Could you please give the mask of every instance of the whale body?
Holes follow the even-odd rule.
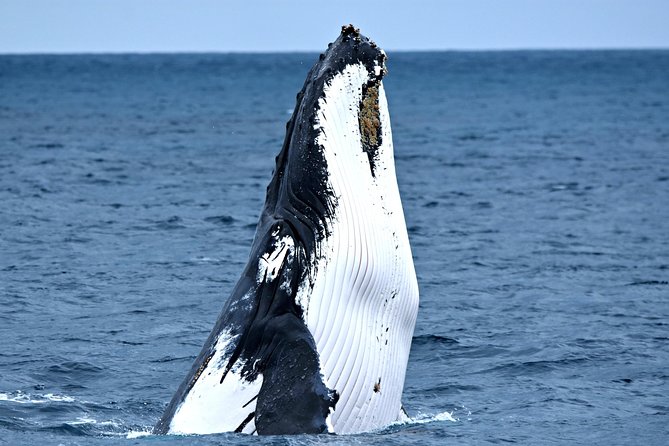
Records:
[[[412,337],[418,309],[418,288],[395,171],[390,120],[382,80],[386,72],[386,54],[349,24],[309,71],[286,131],[286,137],[276,163],[247,264],[197,359],[154,429],[155,433],[197,434],[233,432],[257,434],[352,433],[379,429],[404,418],[401,400]]]

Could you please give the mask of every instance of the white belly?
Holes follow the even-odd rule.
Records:
[[[312,289],[302,289],[297,298],[305,311],[305,320],[316,342],[326,386],[339,392],[340,398],[329,420],[335,433],[352,433],[377,429],[396,421],[399,417],[406,369],[418,306],[418,287],[395,174],[391,131],[383,87],[379,87],[379,105],[383,136],[375,168],[378,175],[372,176],[368,157],[361,147],[357,113],[350,113],[359,107],[362,91],[352,86],[364,84],[365,80],[350,82],[350,76],[367,77],[367,71],[361,66],[352,65],[333,79],[322,100],[318,114],[321,132],[318,142],[322,145],[326,156],[330,183],[337,199],[335,215],[329,226],[329,233],[322,245],[320,258],[315,259],[316,271]]]

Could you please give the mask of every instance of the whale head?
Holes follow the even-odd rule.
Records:
[[[328,223],[339,201],[347,194],[344,182],[356,187],[383,183],[386,178],[395,182],[392,139],[388,109],[382,80],[387,71],[385,64],[387,58],[385,52],[351,25],[342,27],[341,34],[327,49],[308,73],[302,90],[298,93],[294,111],[286,126],[286,134],[282,149],[277,157],[274,175],[268,187],[264,216],[274,217],[276,203],[291,203],[294,211],[283,215],[299,227],[307,223],[303,234],[311,247],[327,234]],[[315,229],[316,240],[311,240],[310,233]]]

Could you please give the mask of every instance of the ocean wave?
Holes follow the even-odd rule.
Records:
[[[78,417],[73,421],[69,421],[65,423],[73,426],[82,425],[112,426],[110,427],[118,428],[123,427],[118,422],[110,420],[108,421],[99,421],[95,419],[88,416],[81,416],[83,417]]]
[[[459,418],[454,417],[455,410],[453,411],[447,411],[436,413],[422,413],[420,412],[411,417],[405,417],[404,419],[400,420],[381,430],[380,432],[388,431],[389,432],[393,432],[399,429],[400,430],[405,427],[409,427],[417,425],[429,424],[430,423],[447,421],[452,422],[456,422],[460,421]]]
[[[456,422],[460,420],[453,416],[454,411],[445,411],[440,413],[434,414],[424,414],[420,413],[406,421],[401,423],[411,425],[422,424],[445,421]]]
[[[134,439],[142,437],[144,437],[152,435],[152,431],[150,430],[133,431],[135,430],[128,432],[127,431],[126,438],[129,439]]]
[[[57,395],[52,393],[48,393],[43,395],[38,394],[34,396],[30,394],[19,391],[8,393],[0,393],[0,401],[4,401],[22,404],[44,404],[53,402],[66,403],[76,402],[75,398],[65,395]]]

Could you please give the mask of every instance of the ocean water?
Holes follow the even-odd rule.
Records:
[[[403,401],[413,420],[380,432],[349,436],[250,437],[234,434],[183,437],[147,435],[191,365],[245,263],[274,162],[284,136],[284,125],[315,54],[0,56],[0,444],[124,445],[139,444],[199,445],[500,444],[626,444],[665,445],[669,438],[669,51],[479,52],[391,53],[386,86],[393,125],[397,172],[422,295]]]

